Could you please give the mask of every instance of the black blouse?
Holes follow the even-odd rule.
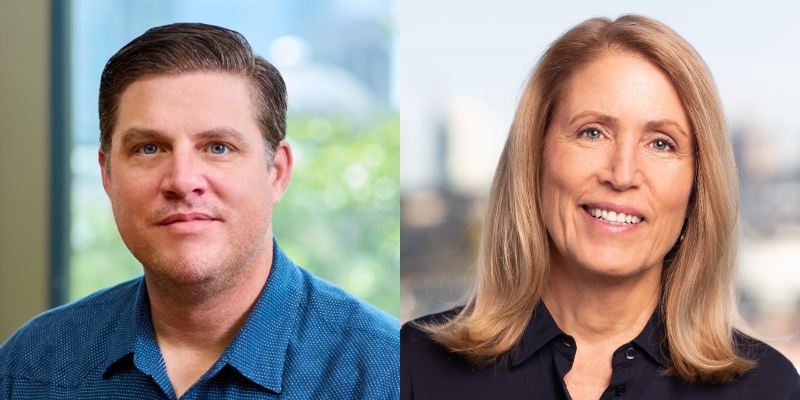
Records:
[[[410,322],[401,328],[401,399],[571,399],[563,379],[571,368],[576,351],[575,341],[558,327],[543,303],[539,302],[518,346],[506,359],[482,368],[473,366],[460,356],[450,352],[433,341]],[[618,348],[613,354],[611,383],[603,393],[600,399],[721,399],[730,400],[745,399],[774,400],[783,399],[800,400],[800,376],[790,361],[771,347],[759,341],[745,339],[739,340],[739,346],[747,356],[757,362],[757,366],[729,384],[686,383],[678,377],[662,375],[667,363],[660,349],[661,335],[659,313],[655,312],[642,332],[632,341]],[[422,317],[418,321],[436,321],[452,315],[452,311]]]

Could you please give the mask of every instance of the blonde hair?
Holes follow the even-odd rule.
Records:
[[[548,240],[542,215],[540,170],[544,137],[552,111],[571,75],[582,66],[611,51],[626,51],[642,55],[667,73],[684,103],[696,140],[696,176],[683,238],[666,256],[662,277],[662,297],[658,308],[664,325],[663,349],[669,365],[666,373],[680,376],[687,381],[726,382],[752,368],[755,363],[739,354],[734,336],[741,323],[736,307],[735,282],[735,260],[737,252],[739,192],[732,147],[722,106],[709,69],[691,45],[665,25],[643,16],[625,15],[614,21],[604,18],[590,19],[569,30],[554,42],[542,56],[525,88],[495,174],[488,202],[475,282],[465,307],[447,321],[421,326],[434,340],[478,365],[485,365],[506,356],[520,340],[548,277],[550,257]]]

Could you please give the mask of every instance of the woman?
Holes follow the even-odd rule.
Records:
[[[721,104],[708,68],[692,47],[665,25],[644,17],[629,15],[613,21],[601,18],[588,20],[562,35],[544,54],[525,89],[491,188],[476,281],[466,306],[407,323],[401,330],[401,397],[406,399],[481,398],[603,399],[620,396],[638,399],[678,398],[683,399],[800,399],[800,376],[788,360],[768,346],[740,332],[734,289],[737,236],[738,185],[730,140]]]

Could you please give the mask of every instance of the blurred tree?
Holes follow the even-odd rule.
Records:
[[[293,260],[316,275],[333,283],[395,316],[399,315],[399,119],[394,115],[359,124],[344,117],[326,119],[314,117],[290,120],[287,136],[296,156],[292,180],[286,193],[274,212],[273,221],[274,231],[282,247]]]

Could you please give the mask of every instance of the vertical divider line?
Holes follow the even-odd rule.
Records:
[[[49,267],[49,307],[55,307],[67,303],[69,294],[70,233],[71,202],[70,193],[71,178],[70,155],[72,147],[71,135],[69,90],[70,86],[70,0],[51,0],[50,61],[50,205],[50,231],[49,240],[50,244]]]

